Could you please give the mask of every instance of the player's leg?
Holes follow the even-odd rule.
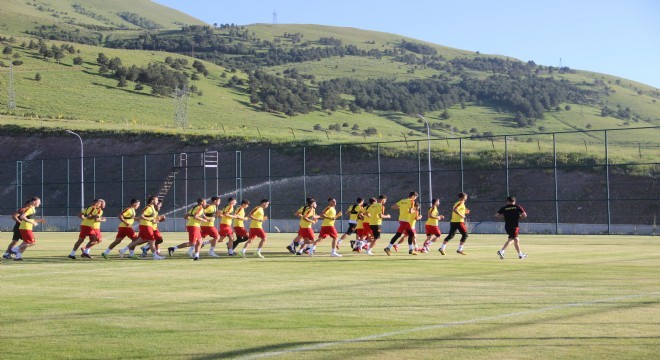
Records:
[[[463,249],[464,249],[464,245],[468,237],[467,228],[465,224],[466,223],[460,223],[458,229],[461,235],[461,237],[458,249],[457,248],[457,253],[464,255],[468,255],[467,254]]]

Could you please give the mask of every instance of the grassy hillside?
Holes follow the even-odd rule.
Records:
[[[395,111],[350,111],[346,106],[333,110],[323,109],[320,103],[309,113],[288,116],[280,112],[263,111],[260,103],[251,102],[247,79],[254,66],[238,67],[245,55],[231,53],[211,55],[202,41],[188,50],[175,53],[152,50],[113,49],[103,45],[118,39],[135,39],[142,34],[154,34],[165,40],[185,39],[180,30],[183,24],[200,25],[201,21],[149,1],[86,1],[82,7],[72,0],[44,2],[11,0],[0,5],[0,47],[12,47],[12,52],[0,55],[0,88],[7,89],[9,82],[9,64],[18,60],[23,63],[13,67],[17,109],[8,109],[8,96],[0,97],[0,125],[17,125],[32,131],[67,128],[84,131],[147,132],[241,138],[246,140],[276,143],[298,141],[322,143],[383,141],[426,138],[425,126],[416,117]],[[237,29],[218,28],[212,30],[215,37],[232,46],[241,43],[243,54],[262,55],[275,48],[281,51],[304,51],[315,48],[333,48],[320,40],[331,38],[361,50],[383,52],[386,56],[331,56],[257,67],[279,78],[292,70],[304,75],[307,87],[318,91],[320,82],[338,78],[365,79],[389,79],[400,83],[416,79],[436,79],[456,84],[465,76],[481,79],[489,78],[490,72],[451,67],[451,59],[506,58],[475,53],[422,42],[393,34],[317,25],[271,25],[257,24],[238,29],[245,32],[245,39],[231,33]],[[584,71],[555,72],[541,71],[539,77],[565,80],[579,89],[589,90],[594,98],[585,104],[563,103],[548,112],[533,126],[517,127],[512,112],[485,101],[466,101],[442,111],[429,111],[424,116],[431,122],[431,135],[439,138],[452,137],[652,126],[660,125],[660,94],[657,89],[621,78]],[[171,96],[155,96],[150,85],[136,91],[136,82],[128,81],[125,87],[118,87],[118,79],[109,72],[102,72],[97,61],[98,53],[120,58],[124,66],[145,67],[150,64],[163,64],[167,57],[185,60],[188,64],[179,69],[199,91],[188,102],[189,127],[177,128],[174,121],[175,101]],[[64,41],[46,40],[46,47],[74,46],[75,52],[59,60],[45,57],[27,44],[38,39],[25,33],[36,29],[37,25],[56,25],[61,29],[100,38],[99,46]],[[618,157],[639,160],[639,148],[643,146],[642,160],[657,160],[659,153],[658,137],[660,130],[626,132],[614,140]],[[407,63],[386,51],[399,51],[402,40],[414,42],[434,50],[442,67]],[[588,154],[602,144],[601,135],[586,134],[558,137],[563,150]],[[521,136],[514,151],[530,153],[540,150],[540,141],[533,136]],[[629,119],[600,114],[602,108],[629,109],[633,116]],[[194,55],[214,61],[203,61],[208,76],[198,76],[192,65]],[[488,141],[471,141],[473,151],[495,149],[495,143]],[[159,27],[150,31],[118,16],[121,12],[134,14],[139,24]],[[405,54],[418,62],[426,57],[409,51]],[[349,103],[356,99],[345,93],[342,97]],[[369,136],[364,132],[369,128],[377,130]],[[82,58],[82,64],[73,64],[76,57]],[[243,84],[228,84],[239,79]]]

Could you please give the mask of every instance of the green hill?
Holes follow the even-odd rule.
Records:
[[[194,135],[273,143],[302,141],[315,143],[381,141],[425,138],[425,128],[415,115],[422,112],[431,124],[433,137],[482,136],[593,129],[660,126],[660,93],[656,88],[608,75],[525,63],[504,56],[480,54],[424,42],[387,33],[316,25],[289,25],[211,26],[184,14],[148,1],[84,1],[54,0],[47,2],[10,0],[0,5],[0,43],[4,51],[0,58],[0,87],[7,90],[12,62],[16,109],[8,109],[8,96],[0,97],[0,126],[26,132],[66,128],[94,132],[131,132],[189,136]],[[640,145],[653,150],[644,155],[657,161],[658,129],[630,133],[617,139],[622,158],[634,158]],[[188,126],[176,126],[173,90],[180,85],[190,88],[192,94],[187,102]],[[602,142],[590,134],[560,138],[568,151],[580,152],[589,144]],[[522,136],[516,151],[535,152],[537,147],[531,136]],[[488,141],[475,142],[475,149],[488,150],[492,144]],[[98,60],[102,52],[109,63]],[[119,58],[119,66],[108,61]]]

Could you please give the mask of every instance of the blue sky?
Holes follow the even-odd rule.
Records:
[[[352,27],[394,33],[447,46],[484,53],[507,55],[526,61],[532,60],[539,64],[557,66],[561,63],[575,69],[588,70],[619,76],[660,88],[660,1],[653,0],[603,1],[585,0],[525,1],[499,0],[447,1],[443,0],[399,1],[349,0],[319,1],[273,1],[261,0],[239,1],[154,0],[156,2],[184,12],[209,23],[233,23],[241,25],[273,22],[273,12],[277,13],[278,23],[316,24]]]

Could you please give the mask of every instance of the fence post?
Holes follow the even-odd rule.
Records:
[[[271,148],[268,148],[268,198],[272,205],[272,182],[271,175],[272,177],[271,168]],[[272,217],[272,206],[267,207],[269,208],[268,216],[270,220]],[[271,232],[271,227],[272,221],[268,221],[268,231]]]
[[[121,159],[121,201],[122,207],[125,203],[124,198],[124,157],[122,154]]]
[[[16,207],[17,209],[22,207],[23,196],[22,175],[22,167],[23,161],[17,161],[16,164]]]
[[[46,201],[44,197],[44,161],[42,158],[41,163],[41,203],[42,201],[41,208],[42,208],[41,213],[42,218],[45,217],[45,205]],[[40,231],[44,232],[44,226],[40,226]]]
[[[305,202],[303,203],[306,203],[307,193],[306,174],[306,148],[304,145],[303,150],[303,185]]]
[[[242,201],[242,155],[241,151],[236,151],[235,154],[235,179],[236,195],[239,200]]]
[[[554,176],[555,210],[555,234],[559,234],[559,213],[558,185],[557,162],[557,158],[556,137],[556,133],[553,133],[553,166]]]
[[[504,135],[505,147],[505,161],[506,181],[506,193],[507,197],[510,196],[509,179],[509,167],[508,146],[508,136]]]
[[[463,143],[462,138],[459,138],[459,146],[460,164],[461,184],[461,192],[464,192],[464,171],[463,152]]]
[[[380,149],[380,143],[377,143],[377,156],[378,176],[378,195],[382,194],[381,193],[381,168]]]
[[[343,176],[342,155],[342,144],[338,145],[339,151],[339,166],[340,188],[340,198],[339,202],[340,206],[340,212],[343,211]],[[340,220],[340,232],[344,232],[343,220]]]
[[[418,168],[418,172],[417,170],[418,176],[418,194],[421,194],[421,163],[420,146],[420,142],[418,139],[417,144],[417,152]],[[420,201],[421,203],[421,198]]]
[[[70,205],[70,160],[71,159],[67,158],[67,197],[66,218],[66,227],[67,227],[66,231],[68,231],[70,227],[69,225]]]
[[[604,130],[605,151],[605,155],[606,185],[607,207],[607,233],[611,235],[611,214],[610,193],[610,189],[609,166],[609,162],[608,139],[608,134],[607,130]]]
[[[147,157],[146,153],[143,157],[144,169],[144,195],[147,196]]]
[[[93,157],[93,198],[95,199],[97,198],[96,193],[96,157]]]
[[[176,197],[176,174],[175,172],[173,179],[173,184],[172,182],[173,190],[173,231],[177,232],[177,227],[176,214],[177,210]],[[176,158],[176,154],[173,153],[173,167],[177,166]]]

